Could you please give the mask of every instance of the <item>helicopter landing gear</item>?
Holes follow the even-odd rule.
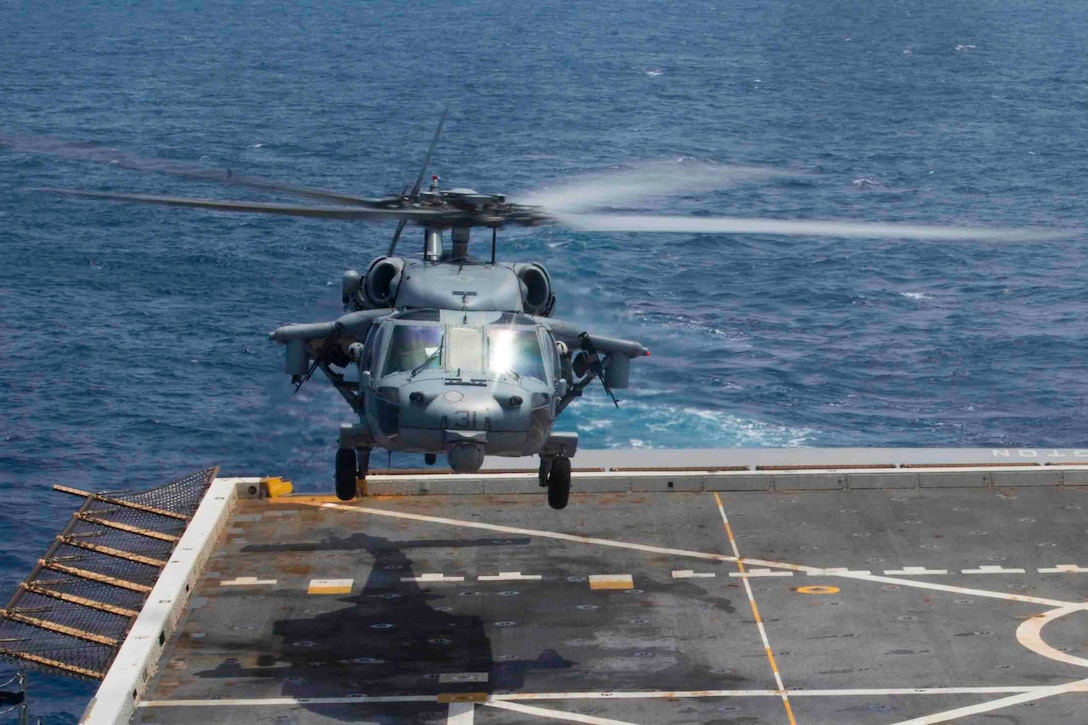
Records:
[[[564,509],[568,504],[571,487],[571,463],[569,458],[557,457],[551,461],[547,475],[547,494],[549,506],[556,510]],[[540,469],[544,469],[543,461]]]
[[[350,501],[354,499],[358,490],[358,479],[365,479],[369,469],[370,449],[363,449],[343,448],[337,450],[335,462],[335,487],[337,497],[343,501]]]

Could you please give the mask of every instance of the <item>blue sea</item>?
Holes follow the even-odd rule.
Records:
[[[1088,448],[1088,253],[1084,248],[1088,149],[1088,5],[1082,2],[687,0],[683,2],[300,2],[3,2],[0,6],[0,136],[95,143],[123,154],[222,169],[371,196],[400,191],[414,180],[443,107],[451,113],[431,167],[447,184],[517,197],[577,175],[653,162],[736,164],[787,169],[792,175],[685,192],[632,210],[694,215],[730,215],[1070,229],[1046,242],[940,242],[675,234],[586,233],[551,227],[509,231],[500,238],[501,258],[544,262],[558,287],[557,315],[603,334],[641,340],[654,354],[636,362],[619,410],[596,388],[560,419],[590,447],[885,446],[1035,446]],[[62,199],[29,190],[47,187],[267,199],[271,197],[74,158],[0,147],[0,601],[13,592],[72,512],[74,502],[48,489],[55,481],[96,490],[149,487],[212,464],[229,474],[284,474],[304,491],[328,490],[337,428],[350,412],[329,386],[315,379],[295,396],[267,332],[282,323],[330,319],[340,314],[339,276],[385,250],[393,229],[379,225],[234,215]],[[75,722],[93,688],[86,684],[36,675],[30,684],[35,713],[49,722]]]

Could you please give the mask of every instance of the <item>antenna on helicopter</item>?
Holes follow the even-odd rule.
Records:
[[[449,106],[447,105],[443,111],[418,177],[408,197],[408,201],[413,203],[418,201],[421,187],[431,158],[438,142],[443,126],[448,114]],[[399,222],[392,239],[386,256],[393,256],[398,241],[407,223],[407,219],[402,218]],[[432,189],[437,187],[438,176],[432,178]],[[427,241],[431,242],[429,229],[426,234]]]

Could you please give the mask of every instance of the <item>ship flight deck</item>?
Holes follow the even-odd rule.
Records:
[[[843,449],[774,451],[586,451],[575,459],[574,492],[567,510],[548,509],[533,470],[500,469],[468,476],[410,471],[369,476],[366,496],[345,504],[328,495],[263,496],[259,479],[215,479],[83,718],[88,723],[544,723],[652,724],[664,723],[989,723],[1088,722],[1088,465],[1088,451]]]

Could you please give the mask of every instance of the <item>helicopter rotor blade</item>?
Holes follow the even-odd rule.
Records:
[[[585,173],[518,195],[518,201],[527,205],[543,207],[555,213],[564,214],[588,213],[605,208],[630,207],[649,200],[694,194],[704,195],[708,192],[778,178],[803,177],[801,172],[765,167],[718,164],[691,159],[639,162],[625,168]]]
[[[432,156],[440,137],[442,129],[448,114],[449,109],[448,105],[443,111],[441,116],[435,133],[432,139],[421,170],[409,197],[413,201],[417,200]]]
[[[906,239],[955,241],[959,240],[1018,241],[1031,241],[1066,237],[1078,231],[1065,229],[1048,230],[965,227],[947,227],[909,224],[769,219],[753,218],[607,214],[569,214],[556,217],[558,222],[579,231],[723,234],[760,234],[790,236],[809,236],[878,239]]]
[[[113,200],[171,206],[200,208],[219,211],[260,213],[304,217],[346,220],[379,221],[398,219],[405,223],[409,221],[435,223],[445,222],[460,215],[438,210],[411,208],[404,209],[366,208],[355,206],[322,206],[236,201],[226,201],[177,197],[96,192],[68,189],[42,188],[34,190],[70,197]]]
[[[401,235],[407,223],[406,219],[402,218],[399,222],[393,236],[388,250],[386,256],[392,257],[395,252],[395,249]]]
[[[273,191],[304,198],[373,207],[396,203],[397,199],[380,199],[366,198],[325,189],[284,183],[261,177],[236,175],[230,170],[209,169],[161,159],[147,158],[113,148],[92,143],[67,141],[45,136],[22,136],[0,133],[0,147],[5,147],[20,153],[29,153],[90,162],[143,173],[158,173],[195,180]]]

